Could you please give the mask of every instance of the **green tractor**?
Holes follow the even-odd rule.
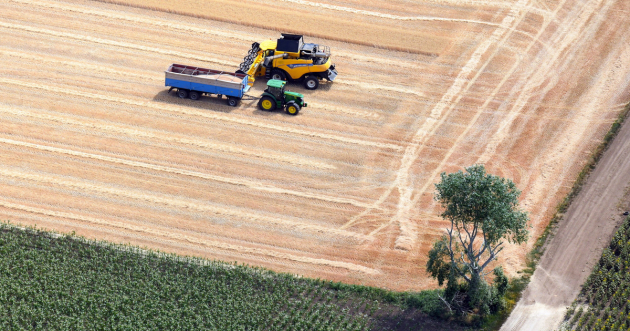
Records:
[[[272,79],[267,82],[267,86],[258,103],[258,107],[262,110],[267,111],[271,111],[284,108],[286,112],[291,115],[297,115],[302,107],[307,107],[307,103],[303,101],[303,96],[302,94],[289,91],[285,91],[286,81],[280,80]]]

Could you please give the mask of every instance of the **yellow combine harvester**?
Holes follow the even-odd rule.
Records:
[[[303,43],[303,35],[284,34],[277,41],[269,40],[259,43],[255,42],[236,73],[242,73],[250,76],[248,84],[252,87],[256,76],[264,76],[269,79],[302,81],[306,89],[312,90],[317,89],[320,80],[325,79],[333,82],[337,75],[336,67],[331,62],[331,55],[329,47],[310,43]]]

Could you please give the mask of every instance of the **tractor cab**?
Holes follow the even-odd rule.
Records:
[[[267,89],[264,91],[271,94],[278,99],[283,99],[285,90],[286,81],[272,79],[268,81],[267,85]]]
[[[259,100],[258,105],[261,110],[268,111],[272,111],[277,108],[281,109],[284,108],[287,113],[291,115],[297,115],[301,108],[308,106],[303,100],[303,95],[299,93],[289,91],[285,91],[285,86],[287,82],[282,80],[270,79],[267,83],[267,87]]]

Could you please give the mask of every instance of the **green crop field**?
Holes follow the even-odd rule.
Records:
[[[133,247],[114,245],[2,224],[0,228],[0,330],[314,330],[406,330],[437,329],[452,330],[460,327],[433,320],[420,311],[430,309],[432,291],[416,294],[391,292],[379,289],[303,278],[240,265],[163,254]]]
[[[630,219],[628,219],[616,233],[609,246],[605,249],[599,262],[596,266],[584,285],[578,298],[568,310],[565,318],[564,329],[577,330],[630,330]]]

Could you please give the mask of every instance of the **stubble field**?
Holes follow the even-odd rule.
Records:
[[[8,0],[0,3],[0,219],[171,252],[250,264],[311,277],[402,290],[418,290],[436,286],[423,271],[427,252],[446,226],[432,197],[440,172],[451,172],[482,162],[491,173],[512,179],[522,191],[522,206],[530,213],[533,232],[528,245],[506,247],[500,260],[511,275],[523,265],[525,253],[546,224],[589,155],[630,98],[629,2],[623,0],[557,1],[484,1],[428,0],[423,2],[389,1],[375,4],[357,0],[333,1],[272,0],[243,1],[152,1]],[[234,72],[253,41],[278,38],[280,32],[304,33],[306,41],[330,45],[339,74],[338,80],[313,92],[291,83],[288,89],[304,94],[309,106],[296,116],[258,111],[255,100],[245,100],[235,109],[213,96],[196,101],[178,99],[164,87],[164,71],[172,62]],[[260,96],[266,81],[259,78],[249,95]]]

